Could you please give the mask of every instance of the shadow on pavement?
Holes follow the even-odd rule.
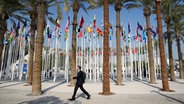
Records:
[[[44,96],[46,97],[42,97],[34,100],[29,101],[25,101],[18,104],[71,104],[69,102],[65,102],[62,100],[61,100],[58,98],[54,96]],[[77,101],[76,101],[72,104],[81,104],[81,102]]]
[[[43,94],[44,93],[60,85],[65,83],[66,82],[62,82],[60,83],[59,83],[55,85],[42,90]]]
[[[174,83],[183,84],[184,84],[184,83],[177,81]]]
[[[20,82],[20,83],[11,84],[9,85],[1,86],[0,88],[9,87],[21,84],[25,83],[24,82]]]
[[[86,98],[86,95],[83,93],[82,93],[76,97],[76,99],[80,97],[85,98]]]
[[[142,81],[135,79],[135,81],[139,82],[148,86],[155,88],[159,90],[161,90],[161,88],[156,86],[155,86],[147,81]]]
[[[162,96],[170,99],[178,102],[179,103],[184,104],[184,102],[175,98],[169,96],[161,93],[157,91],[151,91],[154,92]]]

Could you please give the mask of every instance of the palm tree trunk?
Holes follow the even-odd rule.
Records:
[[[122,8],[120,4],[120,2],[117,2],[115,6],[116,16],[116,42],[117,56],[117,85],[122,85],[122,70],[121,59],[121,55],[120,40],[120,12]]]
[[[1,14],[0,17],[0,69],[1,67],[1,61],[4,61],[2,59],[3,45],[4,34],[5,34],[7,27],[7,22],[6,24],[7,17],[6,16],[8,15],[4,14]]]
[[[157,23],[158,30],[159,44],[160,55],[161,65],[162,79],[163,92],[164,91],[170,91],[169,86],[167,73],[166,66],[166,62],[165,51],[164,44],[162,36],[162,26],[161,11],[160,2],[159,0],[155,0],[156,5]]]
[[[180,38],[179,33],[177,29],[175,29],[175,31],[177,39],[177,46],[178,50],[179,64],[179,73],[180,71],[179,77],[180,79],[184,79],[183,71],[183,67],[182,58],[183,60],[182,55],[181,49]]]
[[[176,81],[175,75],[174,72],[174,66],[173,62],[172,49],[172,43],[171,34],[170,27],[170,23],[168,23],[169,21],[167,23],[167,29],[168,43],[168,47],[169,57],[170,71],[170,76],[171,74],[170,78],[171,76],[171,81]]]
[[[33,77],[32,90],[32,94],[35,95],[40,95],[41,93],[41,77],[42,61],[42,56],[43,40],[43,36],[45,24],[45,19],[44,21],[45,13],[45,0],[41,0],[38,4],[38,22],[37,26],[38,32],[36,39],[36,44],[35,55],[35,57],[36,55],[34,64]]]
[[[104,3],[104,41],[103,46],[104,44],[103,50],[104,48],[103,55],[103,92],[99,94],[107,95],[110,95],[111,94],[110,89],[109,73],[109,37],[108,39],[109,35],[109,13],[108,0],[105,0]]]
[[[146,19],[146,23],[148,35],[148,49],[149,61],[150,75],[150,83],[155,84],[156,83],[155,78],[154,63],[153,56],[153,52],[152,41],[150,27],[150,18],[151,12],[149,7],[148,7],[144,9],[144,14]]]
[[[32,85],[33,71],[33,67],[34,53],[34,39],[35,35],[36,25],[37,12],[35,12],[37,11],[33,12],[30,14],[31,20],[31,30],[30,43],[29,58],[28,73],[27,85]]]
[[[73,17],[73,22],[72,37],[72,43],[71,58],[71,75],[72,77],[76,75],[76,46],[77,48],[76,43],[76,33],[77,19],[78,16],[76,15],[78,15],[79,5],[77,1],[75,2],[74,2],[72,7],[73,9],[74,16]],[[70,86],[74,86],[75,84],[75,80],[73,79],[71,79],[70,84]]]

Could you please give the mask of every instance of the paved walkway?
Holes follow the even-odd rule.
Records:
[[[24,86],[25,83],[23,82],[0,81],[0,104],[184,104],[184,80],[179,80],[178,78],[177,82],[169,82],[170,88],[172,90],[174,90],[174,92],[164,92],[160,90],[162,88],[162,84],[161,80],[157,80],[157,84],[150,84],[146,82],[139,82],[135,81],[131,82],[125,82],[124,81],[123,86],[118,86],[114,84],[116,83],[111,82],[110,86],[111,88],[111,92],[115,93],[114,95],[110,95],[106,96],[97,94],[102,91],[102,83],[92,83],[88,82],[84,84],[84,88],[91,94],[91,98],[90,100],[86,100],[86,98],[84,94],[79,89],[77,93],[77,97],[75,101],[69,101],[68,98],[71,98],[73,91],[73,87],[67,87],[68,83],[58,82],[54,83],[52,82],[46,81],[42,83],[42,88],[43,94],[39,96],[31,96],[31,86]]]

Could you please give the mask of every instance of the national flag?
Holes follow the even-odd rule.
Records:
[[[60,27],[60,22],[58,17],[56,20],[56,26],[55,30],[58,30]]]
[[[143,39],[146,44],[146,33],[145,35],[146,30],[143,30],[142,35],[142,41]]]
[[[128,23],[128,31],[129,35],[131,31],[131,27],[129,21]]]
[[[7,37],[4,37],[3,44],[6,44],[7,43],[6,38]]]
[[[82,27],[84,23],[84,19],[82,15],[80,22],[79,27],[79,28],[83,28]]]
[[[96,15],[94,15],[93,27],[94,28],[96,28]]]
[[[153,33],[153,38],[155,38],[157,33],[151,28],[151,32]]]
[[[111,30],[112,29],[112,25],[109,23],[108,22],[108,26]]]
[[[76,27],[76,32],[80,32],[80,29],[78,25]]]
[[[64,33],[64,41],[65,39],[65,42],[68,37],[68,31]]]
[[[27,21],[26,19],[22,28],[22,33],[27,25]]]
[[[140,42],[142,42],[142,35],[140,35]]]
[[[137,22],[138,30],[139,28],[142,32],[143,28],[139,23],[140,22]]]
[[[92,28],[90,27],[87,28],[88,33],[91,33],[92,32]]]
[[[79,35],[78,33],[78,38],[82,37],[83,35],[82,36],[82,31],[80,31]]]
[[[137,41],[138,40],[138,36],[136,35],[135,34],[132,38]]]
[[[69,29],[70,23],[70,16],[68,16],[67,23],[65,27],[67,29]]]
[[[97,34],[99,34],[101,37],[103,34],[102,29],[101,31],[99,27],[96,28]]]
[[[137,53],[137,49],[135,48],[133,48],[132,52],[133,54]]]
[[[86,35],[86,28],[84,28],[84,32],[85,40],[87,38]]]

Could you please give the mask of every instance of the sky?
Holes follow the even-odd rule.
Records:
[[[132,34],[136,34],[136,32],[137,22],[138,22],[143,26],[145,26],[146,25],[145,20],[142,9],[133,9],[129,11],[124,8],[121,9],[120,15],[121,25],[123,25],[125,29],[125,33],[127,34],[128,28],[128,22],[129,22],[131,26]],[[82,16],[84,17],[84,23],[83,28],[89,26],[90,22],[93,22],[94,15],[96,15],[96,22],[98,27],[101,27],[101,24],[103,20],[103,7],[92,10],[89,10],[88,13],[84,12],[84,10],[80,9],[78,13],[78,24]],[[112,41],[113,39],[114,49],[116,46],[115,37],[115,33],[116,17],[116,13],[113,6],[109,6],[109,21],[113,27],[113,34]],[[63,16],[64,20],[62,21],[60,21],[61,26],[60,30],[64,30],[64,28],[66,24],[68,15],[70,16],[70,20],[72,24],[73,17],[73,13],[71,9],[70,10],[67,14],[63,9],[65,5],[61,4],[61,8],[63,12]],[[152,14],[150,17],[150,23],[155,29],[157,26],[156,15]],[[174,59],[178,59],[177,48],[176,42],[174,40],[173,45],[173,57]],[[181,47],[182,52],[184,55],[184,46],[183,42],[180,43],[182,44]],[[56,9],[54,8],[50,8],[51,12],[56,14]],[[166,55],[168,58],[167,44],[166,42],[165,47]],[[70,33],[72,33],[71,31],[72,29],[72,25],[70,28]],[[164,29],[163,27],[163,31],[166,31],[165,27]],[[165,25],[164,23],[163,21],[163,25]],[[86,7],[88,6],[87,4]],[[71,38],[71,34],[70,35]]]
[[[136,32],[137,22],[138,22],[143,26],[145,26],[146,25],[145,20],[142,9],[133,9],[130,11],[129,11],[124,8],[123,7],[120,13],[121,25],[125,28],[125,32],[127,35],[128,27],[128,22],[130,23],[132,32],[130,33],[135,34],[136,34]],[[84,23],[83,28],[86,27],[88,27],[90,23],[90,21],[93,22],[94,15],[96,15],[96,20],[97,26],[101,28],[101,24],[103,21],[103,7],[92,10],[90,10],[89,9],[88,14],[81,9],[79,10],[78,15],[78,24],[82,16],[84,17]],[[113,6],[109,6],[109,21],[111,24],[113,28],[113,38],[112,36],[113,43],[112,43],[115,49],[116,46],[115,37],[116,14]],[[72,24],[73,18],[73,13],[71,8],[69,12],[65,12],[64,9],[64,4],[61,4],[61,8],[63,15],[64,20],[60,20],[60,26],[61,24],[60,31],[63,32],[64,32],[64,29],[67,22],[67,18],[69,14],[70,17],[70,20]],[[152,14],[150,17],[150,23],[155,29],[157,25],[156,23],[157,23],[156,19],[156,15]],[[177,48],[176,42],[174,40],[173,45],[173,57],[174,59],[178,59]],[[56,7],[53,7],[49,8],[49,11],[55,15],[51,15],[52,17],[56,19],[57,18]],[[63,44],[60,45],[63,50],[65,47],[64,39],[61,40]],[[72,26],[70,26],[70,37],[69,35],[70,39],[69,40],[70,42],[71,43],[71,40]],[[182,42],[180,43],[182,43],[181,48],[181,49],[184,55],[184,46]],[[53,24],[49,23],[50,26],[54,31],[55,27]],[[165,46],[166,52],[167,53],[167,43]],[[164,31],[167,29],[163,28],[163,32]],[[88,6],[86,3],[86,7]],[[168,57],[168,53],[167,55],[166,53],[167,57]],[[70,46],[72,45],[70,44]],[[48,20],[47,21],[48,23]]]

